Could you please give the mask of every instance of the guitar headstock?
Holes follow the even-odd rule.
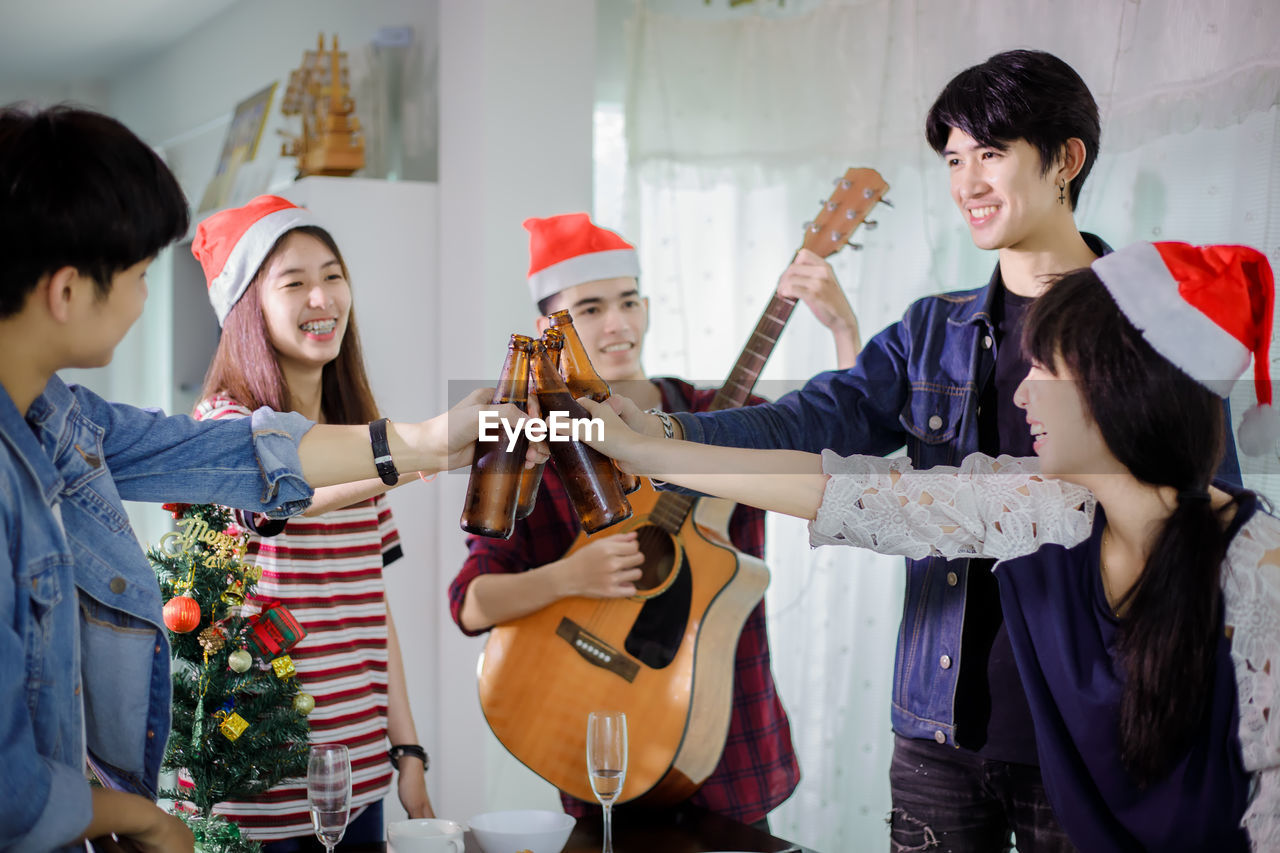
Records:
[[[879,173],[869,168],[849,168],[843,177],[837,180],[834,191],[811,222],[805,224],[805,234],[802,247],[826,258],[845,246],[853,232],[864,222],[874,206],[879,203],[889,187]]]

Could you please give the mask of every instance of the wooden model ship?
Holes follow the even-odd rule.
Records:
[[[298,177],[313,175],[347,176],[364,167],[364,141],[359,120],[354,114],[355,106],[350,94],[349,70],[346,53],[338,50],[338,38],[334,36],[331,50],[325,50],[323,34],[319,34],[316,51],[306,51],[300,68],[293,70],[282,103],[282,113],[287,116],[300,115],[302,119],[302,135],[295,137],[286,133],[289,138],[282,146],[282,154],[297,157]]]

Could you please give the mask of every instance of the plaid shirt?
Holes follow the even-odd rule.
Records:
[[[771,670],[763,599],[745,621],[736,653],[733,706],[724,752],[714,771],[689,802],[748,824],[758,821],[790,795],[798,784],[799,768],[792,744],[788,719],[777,693]],[[475,536],[468,537],[469,556],[450,587],[450,610],[459,627],[462,606],[469,584],[480,574],[523,571],[561,559],[577,536],[581,527],[565,488],[551,466],[546,467],[535,507],[529,517],[518,522],[511,537],[506,540]],[[740,505],[731,516],[729,531],[732,543],[743,552],[762,558],[764,550],[764,512]],[[676,379],[654,380],[662,393],[664,410],[706,411],[715,395],[714,390],[699,389]],[[599,808],[562,794],[565,811],[580,818]]]

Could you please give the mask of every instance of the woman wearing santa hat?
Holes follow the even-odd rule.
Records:
[[[381,842],[383,835],[382,801],[397,769],[399,799],[411,818],[434,817],[425,782],[427,754],[419,744],[410,710],[398,640],[385,596],[382,570],[402,556],[398,532],[383,493],[413,473],[380,472],[382,478],[318,489],[309,511],[284,523],[245,518],[251,532],[247,558],[262,570],[255,597],[285,604],[308,632],[292,652],[301,689],[314,696],[316,704],[309,716],[312,743],[346,743],[352,760],[352,818],[342,844]],[[363,364],[347,269],[336,243],[307,210],[276,196],[260,196],[242,207],[219,212],[200,224],[192,249],[207,274],[209,294],[223,332],[194,415],[199,419],[244,418],[259,407],[299,412],[320,423],[349,424],[378,423],[379,416]],[[315,845],[304,778],[288,779],[253,800],[222,803],[217,809],[251,837],[268,842],[268,851],[291,851]]]
[[[889,554],[993,557],[1017,667],[1027,691],[1048,798],[1075,846],[1087,851],[1280,850],[1280,523],[1254,493],[1213,481],[1226,440],[1220,399],[1253,359],[1258,406],[1245,415],[1239,446],[1252,456],[1273,450],[1280,422],[1271,406],[1269,368],[1274,282],[1266,257],[1247,247],[1140,243],[1060,278],[1030,309],[1022,340],[1033,367],[1014,395],[1032,433],[1037,460],[971,455],[958,467],[913,471],[909,459],[715,447],[644,436],[629,430],[608,406],[585,402],[606,424],[600,449],[624,462],[627,469],[730,499],[811,519],[812,543],[856,545]]]

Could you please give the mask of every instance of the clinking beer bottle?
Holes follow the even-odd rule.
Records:
[[[606,401],[611,393],[608,384],[597,372],[592,365],[582,342],[576,331],[569,310],[560,310],[548,316],[551,327],[548,331],[557,330],[564,336],[564,346],[559,365],[561,374],[574,398],[587,397],[598,402]],[[639,476],[619,471],[618,476],[625,492],[633,492],[641,486]]]
[[[522,519],[530,515],[535,506],[537,494],[543,475],[545,461],[523,471],[515,519]],[[557,329],[549,329],[544,332],[541,341],[546,348],[553,364],[559,370],[560,358],[564,343],[564,335]],[[530,399],[536,394],[533,384],[533,376],[530,372]]]
[[[565,486],[585,532],[591,534],[630,517],[632,511],[618,481],[617,472],[611,460],[581,441],[558,441],[549,439],[549,448],[556,470]],[[555,368],[545,346],[540,341],[535,343],[532,359],[532,371],[541,415],[549,420],[554,412],[566,412],[571,420],[589,419],[590,415],[576,400]]]
[[[538,490],[542,479],[545,462],[541,462],[530,468],[523,468],[517,504],[515,519],[522,519],[530,515],[535,506]],[[529,374],[529,397],[532,398],[536,392],[534,388],[532,372]],[[558,358],[560,352],[557,348],[553,360]],[[558,337],[560,347],[563,343],[563,338]],[[546,335],[542,343],[546,343]]]
[[[460,522],[462,529],[469,533],[497,538],[508,538],[514,530],[516,508],[527,449],[527,439],[522,431],[509,451],[509,440],[504,430],[499,429],[498,441],[477,441],[474,461]],[[510,402],[523,410],[527,408],[530,379],[530,355],[534,341],[528,336],[513,334],[492,401],[493,404]]]

